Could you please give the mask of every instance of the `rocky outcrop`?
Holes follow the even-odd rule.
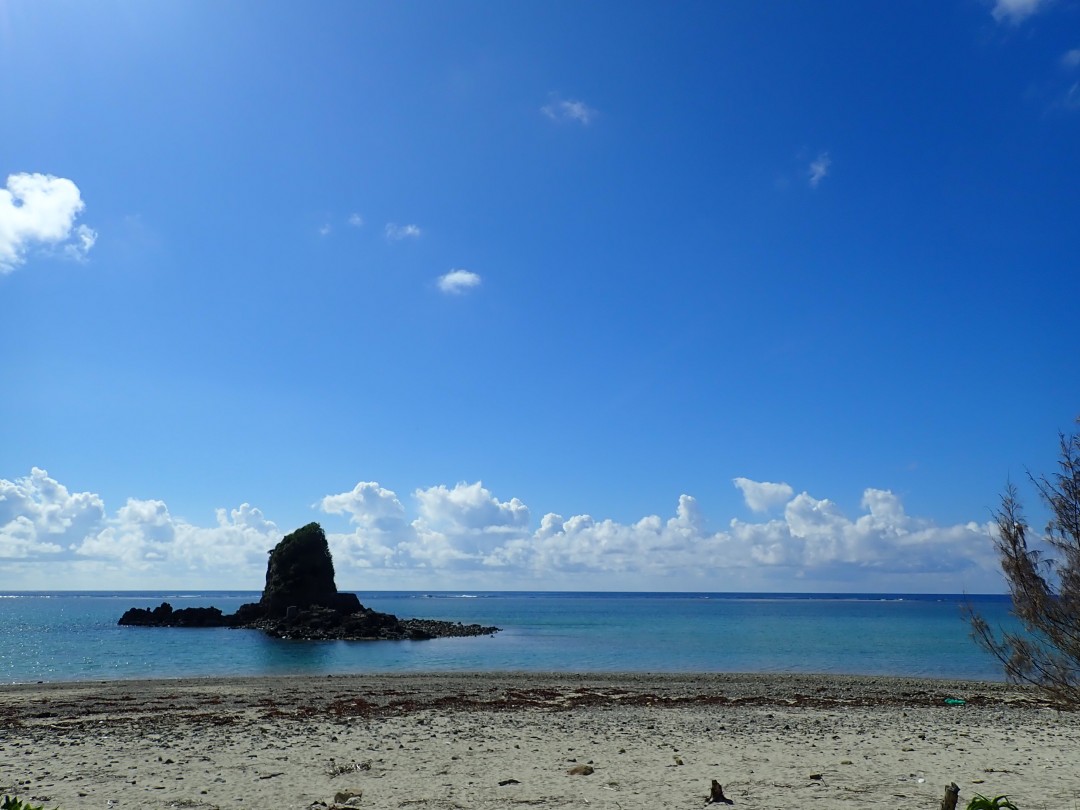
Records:
[[[153,609],[132,608],[125,612],[119,621],[119,625],[166,627],[214,627],[229,626],[228,617],[223,614],[220,609],[214,607],[202,608],[183,608],[175,611],[170,604],[166,602]]]
[[[166,602],[154,609],[131,608],[117,622],[121,625],[148,627],[227,627],[259,629],[274,637],[303,640],[356,640],[405,639],[418,640],[445,637],[491,635],[500,628],[424,619],[402,620],[391,614],[381,613],[363,606],[355,594],[339,592],[336,587],[332,558],[324,532],[318,523],[311,523],[286,536],[270,553],[264,591],[259,602],[242,605],[235,614],[223,614],[217,607],[175,609]]]
[[[310,523],[285,537],[270,553],[267,569],[265,587],[259,604],[265,616],[273,618],[283,618],[291,607],[303,610],[315,607],[328,608],[345,614],[363,609],[355,594],[342,594],[337,591],[332,558],[324,532],[318,523]]]

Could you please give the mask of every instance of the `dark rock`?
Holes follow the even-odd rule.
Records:
[[[183,608],[175,611],[169,603],[164,603],[153,610],[133,608],[125,612],[119,621],[119,625],[140,626],[188,627],[211,627],[232,626],[231,617],[224,616],[218,608],[208,607]]]
[[[332,558],[324,532],[318,523],[310,523],[283,538],[270,553],[267,569],[265,586],[260,603],[266,615],[273,617],[284,616],[291,605],[303,609],[315,606],[336,607],[337,592]]]
[[[355,593],[335,593],[332,599],[329,599],[328,606],[342,614],[353,613],[364,609]]]
[[[224,615],[217,607],[174,609],[167,602],[153,609],[132,608],[123,614],[118,624],[147,627],[229,627],[259,629],[274,637],[299,640],[423,640],[441,637],[492,635],[500,628],[424,619],[401,620],[394,616],[364,607],[355,594],[337,592],[332,559],[324,532],[317,523],[311,523],[286,536],[270,553],[265,586],[260,602],[244,604],[234,614]]]
[[[722,787],[718,781],[714,779],[711,782],[710,795],[705,804],[716,803],[720,803],[729,805],[733,805],[734,801],[725,796]]]

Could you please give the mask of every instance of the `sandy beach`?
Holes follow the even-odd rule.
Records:
[[[301,809],[334,805],[379,808],[461,808],[568,807],[618,810],[704,806],[713,778],[738,808],[937,808],[947,783],[959,784],[962,808],[974,793],[1008,794],[1022,810],[1080,808],[1080,714],[1060,711],[1030,692],[1002,684],[835,676],[477,674],[131,681],[0,686],[0,791],[66,810],[81,808]]]

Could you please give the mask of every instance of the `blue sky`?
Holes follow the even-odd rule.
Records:
[[[1001,591],[987,523],[1006,479],[1052,468],[1058,431],[1070,431],[1080,408],[1076,305],[1080,292],[1080,4],[1074,0],[937,0],[933,2],[513,3],[0,2],[0,369],[0,588],[261,587],[266,551],[283,533],[316,519],[328,530],[342,588]]]

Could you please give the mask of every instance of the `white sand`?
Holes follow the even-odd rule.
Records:
[[[1057,711],[1028,692],[999,684],[804,676],[517,675],[475,674],[144,681],[0,687],[0,790],[66,810],[82,808],[226,808],[303,810],[342,791],[363,792],[358,806],[366,808],[588,808],[617,810],[702,807],[714,778],[739,808],[936,808],[949,781],[961,786],[961,809],[974,793],[1008,794],[1021,810],[1080,809],[1080,714]],[[570,767],[590,763],[592,775],[570,775]],[[964,706],[945,706],[946,696],[966,699]]]

